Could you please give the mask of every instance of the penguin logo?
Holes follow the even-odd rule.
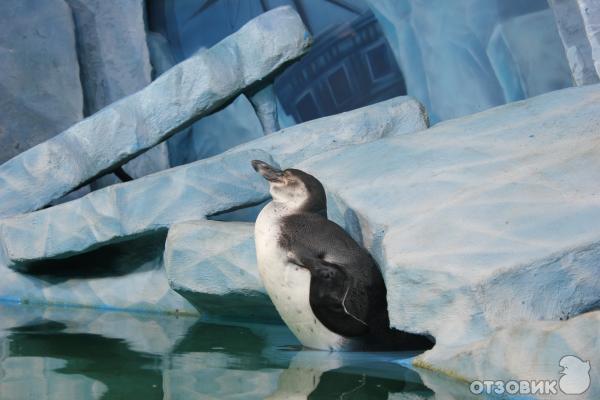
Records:
[[[566,394],[573,395],[584,393],[590,386],[590,379],[589,372],[591,367],[589,361],[584,361],[576,356],[570,355],[562,357],[559,362],[559,366],[563,368],[559,373],[562,375],[559,381],[559,387],[562,392]]]

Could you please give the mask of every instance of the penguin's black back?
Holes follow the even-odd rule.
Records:
[[[308,212],[300,212],[286,216],[281,219],[281,231],[278,243],[284,250],[302,262],[311,273],[310,302],[313,313],[328,329],[345,337],[363,337],[367,344],[382,348],[399,350],[431,348],[432,344],[426,337],[390,329],[387,307],[387,295],[385,283],[380,270],[371,255],[350,237],[340,226],[316,213]]]

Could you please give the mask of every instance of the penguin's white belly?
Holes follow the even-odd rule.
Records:
[[[346,348],[350,345],[351,341],[327,329],[315,316],[309,303],[310,287],[310,272],[287,261],[287,253],[278,245],[279,230],[277,218],[269,209],[270,203],[258,217],[255,229],[255,236],[258,266],[262,281],[279,314],[290,329],[303,345],[311,348],[327,350],[341,350]]]

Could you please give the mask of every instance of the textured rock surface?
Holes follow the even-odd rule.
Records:
[[[564,53],[558,33],[554,24],[554,17],[551,9],[544,10],[515,17],[497,25],[488,43],[486,51],[507,102],[519,100],[567,87],[572,86],[572,79],[568,63],[565,57],[560,56]]]
[[[19,155],[0,167],[0,218],[37,209],[100,174],[115,167],[167,138],[183,125],[213,111],[241,90],[267,75],[286,62],[297,57],[307,50],[311,39],[297,14],[290,8],[282,7],[261,15],[210,49],[199,53],[174,67],[144,89],[104,109],[53,138]]]
[[[420,104],[409,98],[398,98],[346,113],[320,119],[292,127],[243,145],[219,156],[203,160],[92,193],[82,199],[47,209],[7,219],[0,223],[1,241],[5,255],[12,265],[74,254],[99,245],[167,227],[176,222],[197,219],[241,206],[260,203],[268,197],[266,184],[252,169],[249,163],[252,159],[272,159],[288,166],[325,151],[377,139],[389,135],[399,135],[420,130],[427,126]],[[44,229],[34,229],[35,226],[44,226]]]
[[[510,58],[500,60],[500,73],[508,73],[509,77],[497,76],[498,65],[493,66],[486,51],[495,27],[515,17],[549,8],[546,0],[486,0],[483,5],[480,1],[462,0],[449,2],[444,0],[425,1],[417,0],[400,1],[392,0],[367,0],[382,27],[405,78],[407,93],[423,103],[429,112],[432,122],[469,115],[514,99],[505,97],[499,79],[522,79],[518,74],[522,73]],[[536,57],[528,60],[538,66],[532,76],[526,75],[524,79],[533,79],[550,59],[564,60],[565,55],[557,35],[557,40],[550,49],[537,49],[548,56],[540,62]],[[525,29],[520,39],[525,46],[530,40],[539,44],[539,31]],[[542,37],[547,37],[547,30],[557,30],[552,20],[542,27]],[[558,46],[560,51],[552,52]],[[537,51],[530,56],[537,56]]]
[[[83,101],[80,81],[73,22],[70,9],[63,0],[51,0],[40,2],[33,0],[4,0],[0,6],[0,103],[0,164],[29,148],[50,138],[81,119],[83,115]]]
[[[266,293],[257,270],[254,237],[254,223],[205,221],[180,222],[170,228],[165,246],[164,263],[170,286],[183,295],[201,310],[215,315],[256,320],[279,320],[278,315]]]
[[[39,260],[66,257],[108,244],[165,229],[177,222],[200,218],[237,207],[261,202],[268,196],[264,179],[260,179],[250,166],[252,159],[270,158],[265,152],[255,150],[238,152],[201,161],[147,176],[125,184],[114,185],[92,193],[80,199],[35,212],[16,216],[2,221],[0,227],[3,252],[8,264],[26,269],[36,267],[27,264]]]
[[[600,76],[600,3],[595,0],[577,0],[583,20],[586,33],[588,39],[591,47],[593,62],[598,76]]]
[[[600,340],[598,336],[600,329],[600,311],[583,314],[567,321],[544,321],[526,322],[496,331],[490,337],[463,347],[453,348],[437,347],[416,358],[415,365],[440,371],[467,381],[480,380],[543,380],[558,381],[558,396],[547,396],[547,398],[557,398],[598,399],[600,395],[600,375],[598,367],[600,363]],[[560,360],[567,355],[577,356],[580,360],[590,362],[589,376],[591,383],[590,388],[580,396],[575,396],[561,392],[561,388],[568,390],[569,379],[585,379],[587,371],[573,368],[564,377],[560,373],[563,369],[559,364]]]
[[[421,104],[409,97],[398,97],[383,102],[347,112],[314,120],[283,129],[278,132],[241,145],[229,151],[232,152],[251,149],[260,149],[267,152],[283,167],[288,167],[321,153],[348,146],[373,141],[388,136],[402,135],[426,129],[428,125],[427,115]]]
[[[78,53],[85,103],[85,113],[89,116],[110,104],[142,89],[151,82],[151,68],[144,21],[145,5],[144,0],[136,0],[124,2],[117,0],[67,0],[73,12],[76,28]],[[136,178],[165,169],[169,167],[169,158],[167,146],[161,143],[125,164],[123,168],[131,177]],[[120,181],[114,176],[108,175],[93,183],[92,188],[97,189]]]
[[[161,75],[176,64],[176,62],[171,49],[167,40],[162,34],[155,32],[147,32],[147,44],[149,52],[150,61],[153,69],[152,75],[154,79]]]
[[[76,26],[78,54],[87,115],[91,115],[107,105],[144,88],[151,80],[151,70],[145,32],[143,0],[132,0],[125,2],[110,0],[66,0],[73,11],[73,15]]]
[[[185,299],[170,289],[164,269],[162,258],[165,237],[164,233],[103,248],[65,260],[49,261],[35,265],[35,275],[26,275],[13,271],[0,260],[0,301],[22,302],[40,304],[72,305],[98,308],[123,309],[134,311],[197,313],[196,309]]]
[[[395,327],[413,332],[433,334],[439,345],[463,343],[486,336],[496,328],[521,321],[565,318],[598,306],[600,287],[600,186],[597,178],[600,174],[600,85],[558,91],[441,124],[418,134],[387,138],[316,157],[298,166],[318,176],[329,190],[330,218],[340,222],[371,251],[382,268],[387,285],[391,322]]]
[[[377,139],[387,135],[398,135],[420,130],[426,127],[426,117],[418,103],[408,98],[397,98],[386,102],[343,114],[317,120],[284,130],[240,147],[224,155],[153,175],[128,183],[104,189],[72,202],[26,215],[17,216],[0,223],[0,265],[4,278],[0,285],[1,298],[8,299],[75,304],[120,306],[132,303],[129,293],[120,290],[121,286],[108,279],[98,280],[103,292],[110,300],[97,300],[95,289],[90,290],[85,280],[66,280],[60,285],[15,273],[4,265],[11,263],[26,268],[31,265],[51,269],[62,261],[48,264],[45,259],[70,256],[115,241],[163,228],[177,222],[197,219],[229,208],[260,202],[268,197],[265,182],[248,166],[252,158],[269,159],[269,155],[259,149],[264,148],[276,156],[276,160],[289,165],[327,150]],[[136,302],[143,298],[145,288],[151,289],[150,281],[154,280],[158,292],[167,286],[167,282],[157,263],[144,274],[140,271],[120,279],[131,288]],[[180,302],[170,303],[166,302],[157,304],[157,309],[187,309]],[[193,276],[177,279],[190,287],[198,284]],[[197,306],[200,296],[194,296],[193,301]],[[65,287],[78,287],[68,291]],[[150,296],[148,302],[155,301]],[[137,276],[139,283],[133,281]]]
[[[245,95],[241,94],[225,108],[196,122],[186,130],[179,132],[169,139],[168,143],[170,152],[172,166],[185,164],[217,155],[245,142],[259,138],[263,136],[263,130],[254,110]]]
[[[577,2],[572,0],[548,0],[553,11],[557,26],[565,51],[570,67],[572,76],[576,85],[580,86],[590,84],[597,83],[599,79],[594,66],[590,44],[587,38],[582,16]]]
[[[237,99],[223,109],[198,121],[191,126],[173,135],[167,142],[171,166],[177,166],[192,162],[219,154],[235,146],[253,139],[263,136],[263,129],[249,101],[244,95],[240,95]],[[157,33],[149,33],[148,38],[148,44],[155,75],[160,75],[170,68],[175,64],[175,59],[165,38]]]
[[[278,115],[278,109],[276,96],[272,84],[270,84],[258,91],[249,98],[253,106],[265,134],[269,134],[280,130]]]

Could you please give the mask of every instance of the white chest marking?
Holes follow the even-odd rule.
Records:
[[[280,232],[279,223],[280,218],[285,215],[285,211],[272,202],[262,210],[257,219],[255,227],[255,242],[259,272],[264,285],[272,301],[283,320],[303,345],[311,348],[327,350],[341,350],[349,347],[351,342],[347,339],[327,329],[316,317],[312,311],[309,300],[310,288],[310,272],[287,261],[287,253],[277,244]]]

